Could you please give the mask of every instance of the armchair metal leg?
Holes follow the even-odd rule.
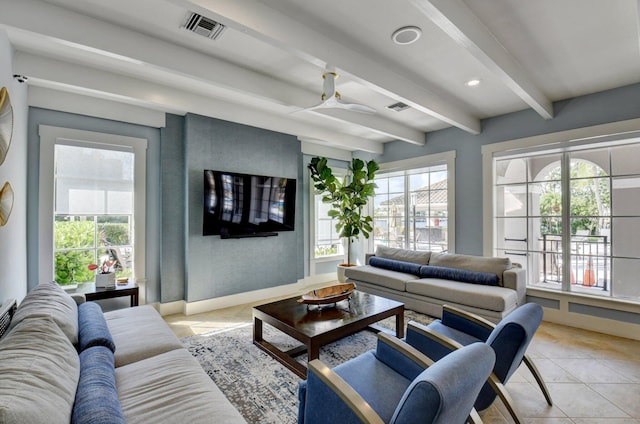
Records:
[[[522,424],[523,422],[519,417],[513,406],[513,402],[504,385],[500,382],[496,376],[492,372],[488,380],[491,386],[496,393],[500,398],[510,414],[514,420],[515,424]]]
[[[549,392],[544,381],[541,376],[537,368],[530,358],[525,354],[523,358],[523,361],[530,370],[539,386],[542,391],[545,398],[549,406],[553,405],[550,393]]]
[[[468,423],[471,424],[483,424],[483,422],[481,418],[475,408],[472,408],[472,409],[468,418]]]

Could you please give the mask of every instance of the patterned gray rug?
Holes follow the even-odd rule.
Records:
[[[195,335],[180,339],[186,348],[194,355],[211,378],[249,423],[263,423],[284,424],[297,422],[297,390],[300,379],[287,369],[252,343],[252,323],[248,322],[229,329],[220,330],[203,335]],[[362,331],[321,348],[320,359],[332,367],[375,347],[377,337],[372,331]],[[284,350],[298,346],[300,343],[270,326],[264,324],[264,338]],[[426,324],[433,319],[428,316],[411,311],[405,311],[405,329],[407,321],[412,320]],[[389,318],[378,324],[391,329],[395,327],[395,318]],[[297,359],[306,364],[306,355],[302,355]]]

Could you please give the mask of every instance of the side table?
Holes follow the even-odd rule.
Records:
[[[118,285],[114,288],[95,287],[95,283],[85,283],[81,284],[78,284],[78,288],[73,291],[75,293],[79,293],[84,294],[87,301],[91,301],[130,296],[131,300],[130,304],[131,307],[138,306],[139,302],[139,286],[135,283],[129,283],[126,285]]]

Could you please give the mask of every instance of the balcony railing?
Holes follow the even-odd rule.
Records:
[[[610,271],[610,245],[607,236],[589,236],[572,235],[570,242],[570,272],[571,284],[608,290],[608,282]],[[543,281],[550,283],[560,283],[562,279],[562,239],[560,235],[543,234],[541,239],[542,245]]]

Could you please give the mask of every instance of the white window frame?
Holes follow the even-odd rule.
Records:
[[[496,159],[513,154],[540,150],[553,151],[570,151],[576,147],[601,144],[607,142],[613,145],[628,144],[631,140],[640,142],[640,119],[628,120],[518,139],[482,146],[483,180],[483,255],[492,256],[497,244],[494,226],[495,205],[494,188],[495,183],[494,176]],[[559,291],[531,286],[527,286],[527,295],[547,299],[559,301],[559,311],[549,310],[549,320],[579,327],[584,325],[597,331],[624,336],[623,328],[629,324],[612,320],[601,323],[596,321],[590,316],[584,318],[579,314],[568,314],[572,303],[601,307],[609,309],[639,312],[638,303],[621,299],[587,295],[574,291]],[[565,278],[566,283],[570,280]]]
[[[439,165],[446,164],[447,168],[447,196],[448,208],[447,212],[448,226],[448,243],[447,247],[449,252],[455,253],[455,197],[455,167],[456,151],[452,150],[439,153],[385,163],[380,164],[380,168],[376,173],[382,176],[387,173],[398,171],[410,171],[416,169],[425,168]],[[375,252],[375,242],[373,237],[368,238],[368,251]],[[374,209],[373,202],[369,202],[368,207],[368,213],[373,217]]]
[[[481,149],[482,155],[483,191],[483,255],[492,257],[496,244],[493,221],[495,202],[493,188],[495,183],[494,178],[494,164],[497,157],[518,151],[525,152],[530,149],[553,148],[561,149],[576,145],[598,144],[607,141],[612,141],[621,139],[640,138],[640,118],[623,121],[535,136],[496,143],[483,145]]]
[[[55,199],[54,178],[55,145],[71,145],[107,149],[116,149],[134,153],[134,254],[133,260],[134,279],[141,287],[144,283],[146,278],[145,262],[146,214],[146,152],[148,140],[139,138],[43,125],[39,125],[40,142],[39,187],[39,266],[38,281],[50,281],[54,279],[54,271],[53,267],[54,259],[54,203]],[[144,287],[141,288],[141,303],[144,303]]]

